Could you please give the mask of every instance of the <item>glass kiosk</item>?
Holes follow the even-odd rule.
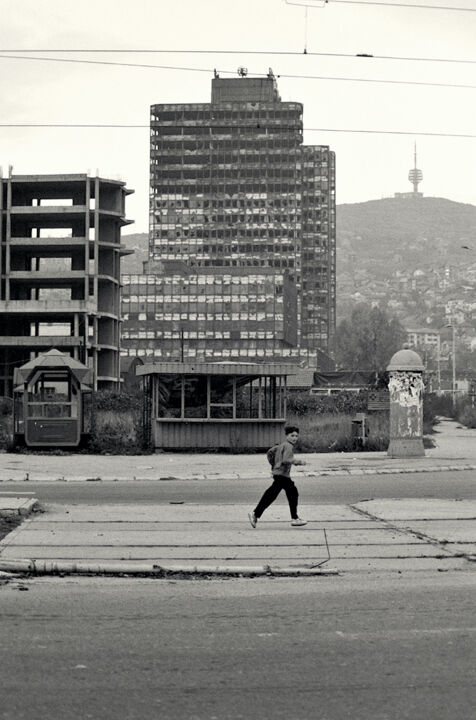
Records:
[[[92,371],[86,366],[64,353],[54,349],[41,355],[15,370],[14,405],[14,436],[15,444],[31,447],[77,447],[88,435],[90,430],[91,414]]]

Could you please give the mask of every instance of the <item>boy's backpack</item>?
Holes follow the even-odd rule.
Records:
[[[276,453],[279,446],[280,445],[276,444],[269,449],[266,454],[267,459],[272,468],[275,464]]]

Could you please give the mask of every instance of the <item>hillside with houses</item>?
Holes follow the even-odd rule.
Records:
[[[337,293],[338,319],[345,318],[356,303],[363,302],[375,305],[398,317],[406,329],[437,330],[450,322],[457,326],[458,336],[476,340],[476,206],[454,202],[445,198],[392,198],[339,206],[337,216]]]

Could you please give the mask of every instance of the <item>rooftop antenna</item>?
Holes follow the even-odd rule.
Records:
[[[307,48],[308,28],[308,7],[306,4],[305,9],[305,28],[304,49],[304,54],[307,54]]]
[[[423,174],[421,170],[417,168],[417,154],[416,141],[414,147],[414,166],[409,172],[408,179],[413,185],[413,191],[416,195],[418,192],[418,185],[423,179]]]
[[[287,5],[294,5],[306,8],[305,9],[304,36],[304,47],[303,54],[307,54],[308,36],[308,8],[323,8],[328,2],[328,0],[308,0],[310,4],[307,4],[306,0],[285,0]]]

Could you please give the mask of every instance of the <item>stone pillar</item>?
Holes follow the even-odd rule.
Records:
[[[389,380],[390,408],[390,441],[388,449],[388,456],[395,458],[420,457],[424,456],[423,435],[423,402],[422,395],[424,387],[422,376],[424,366],[420,357],[417,353],[404,346],[404,348],[393,355],[387,368],[390,376]]]

